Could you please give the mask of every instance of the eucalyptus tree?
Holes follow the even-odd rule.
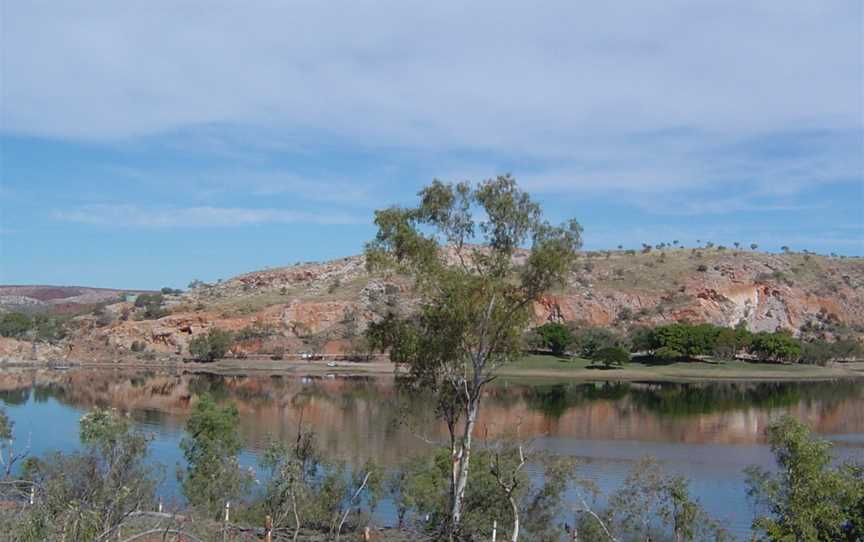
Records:
[[[581,227],[574,219],[555,227],[545,221],[540,207],[508,174],[472,185],[468,181],[450,185],[437,180],[419,192],[419,205],[410,208],[392,207],[375,212],[376,236],[366,247],[367,265],[373,270],[387,269],[411,276],[422,301],[419,310],[409,317],[393,312],[371,327],[368,335],[376,347],[389,350],[391,360],[407,367],[406,386],[434,394],[436,413],[448,427],[451,461],[448,532],[450,539],[459,539],[475,428],[484,388],[493,380],[498,369],[520,355],[521,337],[530,320],[532,304],[551,288],[565,279],[574,267],[577,249],[581,246]]]

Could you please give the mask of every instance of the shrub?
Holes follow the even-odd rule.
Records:
[[[628,307],[624,307],[618,312],[617,319],[622,322],[626,322],[632,320],[634,317],[633,310]]]
[[[19,338],[24,336],[31,328],[33,323],[27,315],[17,312],[12,312],[3,316],[0,320],[0,336]]]
[[[723,359],[732,359],[742,350],[748,347],[752,339],[752,334],[742,324],[734,328],[722,328],[716,333],[712,350],[713,355]]]
[[[164,296],[160,293],[155,294],[142,294],[137,297],[134,304],[136,308],[144,308],[142,316],[145,319],[157,319],[165,316],[170,313],[168,310],[163,308]]]
[[[584,357],[591,359],[600,349],[608,347],[620,347],[625,348],[629,346],[625,337],[611,329],[600,327],[585,327],[574,330],[574,344],[577,351]]]
[[[548,323],[539,327],[534,330],[541,346],[549,350],[554,354],[559,356],[564,354],[573,343],[574,337],[569,328],[562,324],[558,323]]]
[[[684,353],[672,347],[667,346],[663,346],[654,351],[654,355],[655,357],[666,360],[675,360],[680,359],[685,357]]]
[[[702,273],[707,272],[708,269],[706,265],[705,264],[701,264],[697,267],[697,271]]]
[[[787,333],[781,332],[762,332],[754,335],[750,346],[750,352],[762,359],[776,361],[793,361],[799,358],[801,354],[801,345],[799,341]]]
[[[285,351],[284,347],[280,346],[275,348],[270,356],[271,360],[283,360],[284,358]]]
[[[269,326],[258,323],[254,323],[245,327],[235,334],[234,340],[238,342],[243,341],[268,338],[276,333],[272,326]]]
[[[161,305],[164,301],[164,296],[160,293],[156,293],[154,294],[140,294],[136,299],[134,303],[135,307],[144,308],[149,305]]]
[[[654,329],[646,326],[635,326],[629,330],[630,352],[644,352],[652,356],[655,349],[658,348],[657,339]]]
[[[143,352],[145,349],[145,344],[136,340],[131,344],[130,349],[133,352]]]
[[[599,350],[595,353],[594,360],[604,364],[606,367],[621,366],[629,362],[630,358],[629,353],[621,347],[606,347]]]
[[[233,337],[229,331],[222,330],[218,328],[213,328],[205,335],[200,335],[192,339],[189,344],[189,349],[191,357],[198,361],[204,361],[211,362],[217,359],[224,357],[231,345]]]

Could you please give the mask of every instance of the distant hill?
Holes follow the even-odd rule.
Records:
[[[0,285],[0,308],[8,311],[41,312],[52,314],[58,314],[79,313],[110,302],[119,300],[124,293],[139,293],[139,291],[71,286],[31,285]]]

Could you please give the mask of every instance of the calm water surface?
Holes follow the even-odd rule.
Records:
[[[772,456],[764,441],[764,428],[776,417],[788,412],[831,441],[838,457],[864,459],[864,388],[861,381],[744,384],[740,383],[683,384],[633,383],[517,383],[504,380],[490,388],[481,411],[480,427],[493,437],[520,427],[520,435],[534,437],[538,447],[582,459],[582,476],[594,479],[605,492],[618,487],[635,461],[646,454],[660,459],[667,471],[688,476],[692,491],[713,516],[723,520],[742,539],[748,533],[753,514],[746,500],[743,469],[750,465],[772,466]],[[167,467],[162,491],[169,499],[178,496],[173,467],[183,460],[178,447],[191,403],[196,395],[207,391],[220,400],[234,400],[240,412],[241,429],[247,448],[240,460],[251,467],[271,436],[288,439],[295,431],[302,410],[304,422],[314,426],[321,445],[331,455],[358,465],[370,457],[387,465],[429,449],[424,439],[444,436],[444,429],[428,416],[428,403],[418,396],[409,401],[398,398],[392,378],[231,376],[74,370],[67,372],[7,369],[0,371],[0,401],[15,422],[18,442],[30,441],[33,454],[78,448],[77,422],[82,413],[95,406],[118,408],[129,413],[142,429],[153,433],[152,458]],[[379,511],[384,522],[392,516],[392,507],[385,503]]]

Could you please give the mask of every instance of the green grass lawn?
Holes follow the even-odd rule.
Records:
[[[736,379],[741,378],[768,379],[775,377],[779,379],[788,378],[833,378],[843,376],[851,376],[852,372],[844,368],[826,368],[809,365],[749,362],[740,360],[712,360],[702,361],[668,362],[642,360],[632,361],[623,367],[605,368],[589,360],[581,358],[570,359],[547,355],[532,354],[524,357],[502,368],[500,374],[508,376],[531,375],[543,375],[581,379],[636,379],[640,378],[653,379],[663,378],[674,379]]]

